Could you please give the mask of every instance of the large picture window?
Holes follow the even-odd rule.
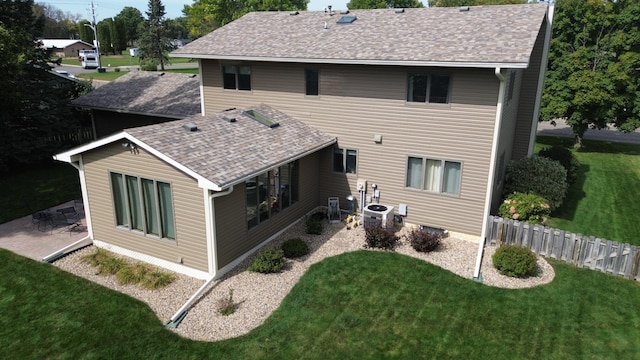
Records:
[[[165,182],[112,172],[110,174],[116,225],[125,228],[141,232],[145,235],[152,235],[162,238],[175,239],[175,226],[171,190],[171,185]]]
[[[278,167],[247,180],[245,184],[246,192],[246,204],[247,224],[249,229],[267,221],[275,215],[299,201],[299,162],[295,161],[288,164]]]
[[[251,90],[251,68],[248,66],[224,65],[223,68],[223,89],[246,90]]]
[[[337,148],[333,148],[333,169],[335,172],[356,174],[357,169],[357,150],[351,149]]]
[[[406,187],[418,189],[433,192],[452,194],[459,194],[460,190],[461,176],[461,162],[450,161],[417,157],[409,157],[407,165]]]
[[[408,78],[407,101],[412,102],[445,103],[449,103],[449,99],[450,75],[424,74],[409,74]]]

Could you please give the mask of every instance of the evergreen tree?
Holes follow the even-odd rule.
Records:
[[[166,70],[164,65],[169,63],[168,52],[175,48],[172,44],[170,39],[166,36],[165,21],[165,7],[160,0],[149,0],[149,11],[146,13],[148,17],[142,28],[139,47],[140,53],[140,59],[144,61],[151,61],[159,63],[162,71]]]

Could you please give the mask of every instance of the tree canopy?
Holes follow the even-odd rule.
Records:
[[[347,5],[347,9],[366,9],[389,8],[420,8],[424,7],[422,3],[418,0],[351,0]]]
[[[138,9],[133,7],[128,6],[123,8],[123,9],[115,18],[116,21],[121,21],[124,29],[124,39],[128,45],[133,45],[136,40],[138,40],[138,30],[139,26],[144,20],[142,13]]]
[[[212,31],[216,28],[224,25],[252,11],[278,11],[307,10],[307,5],[309,0],[195,0],[192,5],[185,5],[183,12],[188,19],[187,23],[190,35],[194,38],[200,37]]]
[[[165,70],[164,66],[169,63],[168,52],[175,48],[166,34],[165,17],[165,7],[160,0],[149,0],[148,5],[149,9],[146,13],[148,18],[142,25],[140,34],[139,45],[141,59],[147,61],[154,61],[160,64],[161,71]]]
[[[575,134],[577,147],[582,146],[582,138],[588,128],[606,128],[608,123],[623,131],[632,131],[640,127],[640,28],[640,2],[633,0],[557,0],[554,18],[554,27],[544,94],[542,99],[541,116],[542,120],[553,120],[559,118],[565,118]]]

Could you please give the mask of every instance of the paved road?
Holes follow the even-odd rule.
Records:
[[[636,144],[640,144],[640,130],[636,130],[636,132],[630,133],[623,133],[611,125],[609,129],[598,130],[590,129],[585,133],[584,139],[616,142]],[[537,134],[540,135],[555,136],[568,137],[573,138],[574,136],[570,126],[563,120],[556,120],[556,126],[554,126],[549,122],[539,122]]]

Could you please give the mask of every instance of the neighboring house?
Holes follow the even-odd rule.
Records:
[[[127,128],[153,124],[179,119],[201,113],[200,96],[200,81],[198,76],[186,74],[137,71],[132,71],[72,101],[72,105],[91,110],[92,121],[95,139],[101,138]]]
[[[95,48],[92,45],[83,41],[75,39],[39,39],[43,43],[43,47],[52,53],[52,57],[58,56],[59,57],[77,57],[80,50],[90,50]]]
[[[327,204],[327,197],[338,196],[344,209],[347,194],[359,199],[357,208],[374,201],[401,209],[404,222],[447,229],[451,232],[483,237],[490,208],[498,207],[506,162],[532,154],[551,30],[548,7],[540,4],[446,8],[357,10],[348,13],[300,12],[252,12],[173,52],[173,56],[199,59],[201,116],[129,130],[57,156],[59,160],[71,162],[80,169],[91,237],[96,244],[174,269],[198,269],[216,277],[222,274],[309,210]],[[282,120],[279,127],[269,128],[229,108],[251,109],[259,103],[258,112]],[[176,228],[166,239],[156,233],[164,220]],[[162,212],[162,200],[171,197],[172,212]],[[282,137],[276,132],[289,130],[289,122],[300,128]],[[199,130],[193,133],[181,128],[186,123],[194,123]],[[246,122],[254,126],[236,132],[237,126]],[[287,209],[280,200],[284,193],[288,194]],[[154,214],[146,223],[143,215]],[[256,113],[257,120],[269,121]],[[310,143],[299,147],[299,140]]]

